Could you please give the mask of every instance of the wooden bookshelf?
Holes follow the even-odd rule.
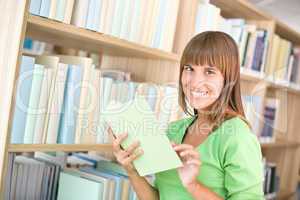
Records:
[[[26,35],[36,40],[50,43],[65,47],[80,49],[88,51],[93,52],[105,53],[117,56],[127,56],[145,58],[157,59],[161,59],[173,61],[179,61],[180,57],[174,53],[166,52],[161,50],[143,46],[139,44],[131,42],[111,36],[93,31],[81,28],[75,26],[70,24],[66,24],[46,18],[41,17],[32,15],[29,15],[27,23],[27,30]]]
[[[300,143],[295,141],[286,141],[282,140],[280,141],[273,142],[267,143],[261,143],[261,146],[264,151],[264,149],[279,148],[298,148],[300,147]]]
[[[278,195],[277,199],[282,200],[287,200],[294,195],[295,195],[295,192],[293,192],[285,190],[281,190]]]
[[[112,150],[112,145],[110,144],[10,144],[8,147],[8,151],[11,152],[33,152],[37,151],[46,152],[52,152],[56,151],[67,152],[83,152],[92,151],[107,152],[111,152]]]
[[[86,50],[90,52],[105,53],[114,56],[124,56],[140,58],[146,58],[142,63],[145,68],[138,66],[129,69],[138,71],[139,75],[144,74],[152,76],[160,75],[154,79],[166,83],[171,70],[164,66],[156,70],[160,72],[155,74],[149,69],[153,66],[147,62],[148,57],[158,62],[167,61],[178,64],[180,60],[180,55],[172,52],[168,52],[152,48],[104,34],[88,30],[42,17],[27,14],[29,0],[20,2],[13,0],[5,3],[0,2],[0,8],[10,7],[3,12],[3,16],[8,16],[2,19],[3,23],[10,26],[0,28],[0,31],[7,34],[0,34],[0,41],[9,41],[4,44],[10,47],[0,56],[0,60],[5,60],[6,62],[0,64],[8,68],[0,68],[0,87],[3,92],[0,98],[0,114],[1,118],[0,125],[0,174],[0,194],[3,193],[3,178],[6,172],[7,156],[9,152],[57,151],[70,152],[81,152],[92,151],[111,152],[112,147],[108,144],[73,144],[69,145],[57,144],[9,144],[8,138],[10,138],[10,129],[12,122],[12,114],[14,103],[14,91],[16,87],[16,78],[18,73],[22,51],[23,40],[25,35],[34,39],[58,45],[64,47]],[[264,94],[269,92],[270,88],[278,91],[283,90],[287,90],[289,99],[291,100],[288,106],[288,115],[289,126],[286,134],[289,141],[280,140],[273,143],[261,144],[262,150],[265,150],[270,154],[264,155],[267,159],[278,154],[283,157],[282,162],[275,163],[280,166],[280,185],[286,187],[287,189],[280,188],[278,199],[290,199],[295,193],[295,182],[300,181],[300,176],[294,172],[295,170],[288,167],[299,160],[296,153],[300,143],[300,138],[298,132],[298,124],[300,116],[297,111],[300,109],[300,88],[289,85],[284,85],[267,80],[258,74],[254,73],[242,73],[241,77],[243,84],[248,86],[260,82],[267,84]],[[291,41],[295,44],[300,44],[300,34],[280,21],[261,11],[246,0],[211,0],[210,2],[221,9],[221,14],[225,17],[244,18],[248,21],[252,20],[261,26],[265,24],[270,24],[270,30],[275,33]],[[194,23],[191,19],[196,12],[184,12],[179,15],[180,21],[177,25],[175,35],[185,36],[188,31],[192,32]],[[180,5],[186,5],[185,9],[196,9],[189,2],[198,2],[198,0],[181,0]],[[179,48],[184,47],[183,43],[177,42],[175,36],[174,48],[174,52],[183,52]],[[179,66],[174,64],[174,69]],[[252,89],[254,87],[244,87]]]

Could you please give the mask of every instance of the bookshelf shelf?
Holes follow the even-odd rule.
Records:
[[[288,199],[295,194],[295,192],[291,192],[286,190],[281,190],[278,195],[278,199],[280,200],[284,200]]]
[[[287,25],[282,22],[278,20],[276,20],[275,32],[285,38],[286,38],[294,43],[299,45],[300,43],[300,33],[299,33]]]
[[[162,59],[174,61],[179,61],[179,56],[173,53],[166,52],[161,50],[143,46],[138,44],[114,37],[100,33],[88,30],[74,26],[75,25],[66,24],[46,18],[35,16],[30,14],[28,18],[27,28],[26,35],[34,39],[66,47],[81,49],[94,52],[104,52],[108,54],[122,56],[131,56],[136,57],[158,59]]]
[[[228,1],[220,0],[212,0],[209,2],[220,8],[223,16],[228,17],[237,18],[235,17],[242,18],[240,17],[250,20],[272,20],[272,17],[263,12],[258,9],[252,4],[247,1],[243,0],[226,0]]]
[[[261,145],[262,149],[277,148],[298,148],[300,147],[300,143],[299,142],[291,141],[285,141],[281,140],[283,141],[278,141],[270,143],[261,143]]]
[[[10,144],[8,147],[8,151],[11,152],[33,152],[37,151],[46,152],[60,151],[65,152],[81,152],[92,151],[107,152],[111,152],[112,148],[111,144],[68,144],[70,145],[62,144]]]

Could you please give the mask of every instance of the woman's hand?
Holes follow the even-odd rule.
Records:
[[[198,152],[192,145],[184,144],[176,145],[178,144],[172,144],[173,147],[181,159],[183,163],[183,166],[177,169],[178,173],[183,185],[187,188],[196,184],[197,184],[197,177],[199,174],[199,168],[201,164],[200,160],[200,156]]]
[[[116,158],[116,159],[123,167],[127,172],[129,176],[132,175],[136,175],[138,174],[132,163],[133,161],[143,154],[143,153],[142,149],[138,149],[138,148],[140,145],[139,141],[136,141],[129,146],[126,150],[122,149],[123,148],[119,145],[128,137],[127,133],[121,134],[117,136],[114,135],[111,128],[109,126],[108,131],[109,133],[113,135],[114,139],[113,140],[113,153]]]

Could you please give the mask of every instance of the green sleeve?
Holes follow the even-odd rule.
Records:
[[[236,134],[230,136],[230,138],[225,142],[223,164],[225,174],[224,181],[224,186],[228,193],[226,199],[229,200],[235,200],[248,199],[259,200],[264,199],[263,190],[263,169],[261,151],[260,146],[255,135],[250,132],[250,130],[243,129],[236,131]]]

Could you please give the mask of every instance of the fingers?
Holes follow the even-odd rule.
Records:
[[[176,145],[174,146],[174,150],[177,152],[181,152],[181,151],[190,149],[194,149],[195,148],[191,145],[187,144],[179,144],[181,145]]]
[[[140,142],[138,141],[133,142],[125,151],[129,154],[131,154],[140,146]]]
[[[186,164],[190,165],[194,165],[199,166],[201,165],[201,162],[198,160],[193,159],[191,160],[186,161]]]
[[[117,138],[113,140],[113,148],[114,152],[118,152],[122,150],[120,144],[121,146],[121,144],[127,137],[128,136],[127,133],[123,133],[125,134],[121,134],[115,137]]]
[[[134,153],[130,154],[128,157],[124,157],[124,158],[119,160],[119,162],[122,166],[127,167],[129,167],[133,161],[139,157],[139,156],[143,155],[143,151],[140,149],[138,150]]]
[[[187,150],[185,150],[179,153],[180,157],[185,158],[190,157],[196,159],[200,160],[198,159],[200,159],[199,153],[193,149],[189,150],[191,149]]]

